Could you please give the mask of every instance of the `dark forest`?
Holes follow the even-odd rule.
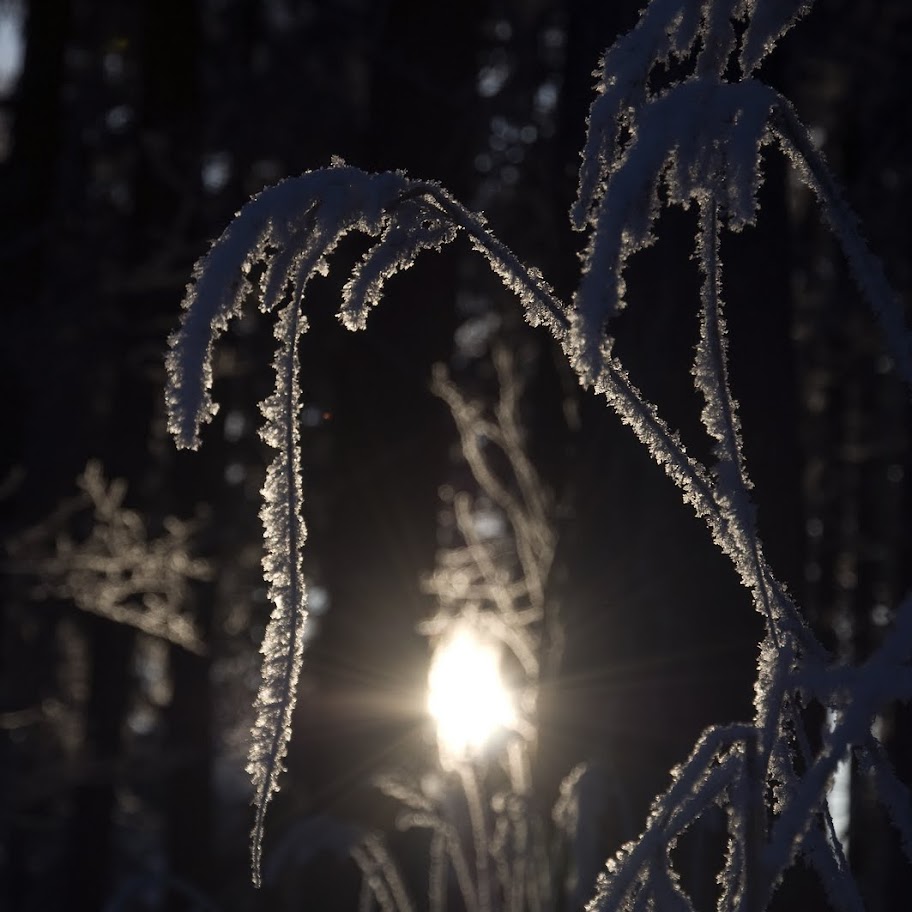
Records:
[[[347,237],[306,293],[309,330],[300,347],[309,629],[285,769],[267,817],[262,888],[250,884],[251,784],[245,769],[270,603],[263,577],[260,496],[270,452],[257,433],[272,383],[273,324],[252,305],[223,335],[214,354],[214,394],[221,405],[197,452],[177,451],[167,431],[165,354],[194,265],[250,197],[282,179],[341,161],[368,172],[395,171],[442,184],[569,301],[578,283],[585,239],[569,226],[600,55],[639,20],[641,0],[470,0],[457,4],[410,0],[0,0],[0,252],[4,269],[0,371],[8,411],[0,438],[0,910],[370,909],[410,912],[395,896],[365,893],[361,877],[373,864],[391,886],[375,847],[381,839],[418,910],[573,912],[594,896],[597,871],[646,826],[652,801],[707,727],[751,720],[763,622],[728,558],[635,436],[576,376],[548,331],[528,326],[517,303],[461,239],[391,281],[365,332],[350,333],[336,320],[345,281],[365,244]],[[878,652],[912,583],[910,397],[836,239],[783,156],[765,152],[758,223],[722,237],[730,367],[765,555],[837,667],[859,667]],[[828,163],[911,323],[912,112],[907,71],[912,55],[912,8],[902,0],[817,0],[761,65],[759,78],[789,99]],[[452,588],[471,542],[461,510],[470,509],[479,551],[496,555],[504,519],[472,460],[473,422],[515,423],[517,442],[491,458],[548,530],[536,634],[534,722],[519,812],[492,756],[474,759],[474,784],[440,762],[426,699],[436,617],[486,607]],[[617,350],[639,387],[701,461],[711,456],[691,378],[702,277],[694,252],[695,211],[663,209],[656,243],[632,258],[626,273],[628,308],[617,318]],[[839,900],[803,859],[790,870],[768,908],[906,910],[912,890],[912,708],[890,700],[873,725],[907,823],[878,800],[877,771],[857,752],[847,760],[840,840],[858,895]],[[434,894],[433,839],[401,816],[428,795],[462,777],[453,826],[477,829],[471,789],[481,783],[491,820],[537,814],[554,894],[536,907],[530,897],[468,902],[455,868]],[[694,909],[716,909],[725,843],[724,808],[668,849]],[[837,718],[812,699],[798,711],[815,759]],[[497,875],[481,868],[477,839],[468,856],[475,878]],[[528,489],[516,461],[535,467]]]

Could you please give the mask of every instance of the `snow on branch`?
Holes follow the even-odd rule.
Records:
[[[357,230],[372,239],[369,248],[344,285],[339,317],[349,329],[362,329],[392,275],[409,267],[423,250],[438,249],[463,233],[520,303],[530,324],[547,326],[585,386],[591,386],[633,431],[705,524],[749,591],[768,628],[760,650],[753,723],[707,733],[656,807],[643,836],[609,864],[591,909],[691,908],[675,874],[670,850],[678,836],[717,803],[727,810],[729,849],[721,872],[722,908],[763,909],[780,877],[799,852],[829,885],[850,878],[824,799],[835,764],[853,747],[861,752],[907,844],[910,831],[908,789],[895,777],[869,731],[885,703],[912,697],[912,608],[902,607],[895,632],[870,662],[854,671],[835,667],[766,561],[756,529],[736,398],[729,384],[719,232],[738,230],[756,220],[765,146],[776,145],[815,191],[864,297],[878,317],[898,372],[912,385],[912,347],[900,306],[833,178],[790,104],[752,75],[777,41],[811,5],[805,0],[651,0],[637,25],[604,55],[590,116],[572,224],[589,235],[579,285],[567,307],[537,269],[522,262],[489,229],[483,216],[466,209],[437,184],[409,179],[402,173],[368,174],[340,162],[283,182],[252,199],[196,265],[167,359],[169,428],[179,446],[195,448],[217,408],[211,396],[213,345],[250,297],[264,313],[276,312],[275,392],[263,403],[264,439],[277,451],[263,491],[264,567],[274,607],[264,642],[263,674],[248,768],[255,786],[254,878],[258,883],[265,809],[276,788],[287,746],[308,616],[300,558],[304,537],[298,341],[306,329],[305,290],[312,276],[329,271],[328,258],[344,235]],[[625,304],[624,268],[631,255],[655,241],[655,222],[663,205],[698,207],[697,256],[702,273],[700,335],[691,379],[703,402],[702,421],[713,443],[714,463],[706,466],[686,452],[677,433],[639,390],[614,352],[609,322]],[[535,571],[553,545],[520,515],[536,513],[522,485],[526,466],[514,466],[520,499],[485,471],[484,454],[476,454],[480,482],[516,528],[528,602],[541,594]],[[365,843],[360,859],[382,906],[405,907],[396,884],[382,876],[382,859]],[[441,375],[437,391],[450,403],[469,453],[480,417]],[[837,722],[815,754],[801,713],[812,698],[836,714]],[[479,593],[489,586],[491,568],[472,539],[470,510],[456,503]],[[488,436],[508,454],[516,447],[503,422],[486,420]]]
[[[483,217],[469,212],[435,184],[409,180],[399,172],[370,175],[336,161],[333,165],[283,182],[258,194],[241,211],[196,266],[184,300],[181,326],[169,339],[167,403],[169,428],[178,446],[196,448],[200,442],[200,428],[218,412],[211,395],[213,349],[217,340],[250,297],[257,297],[261,312],[276,312],[275,391],[260,405],[266,422],[260,436],[277,451],[263,487],[264,569],[273,609],[263,642],[262,682],[256,701],[248,770],[253,782],[256,814],[251,843],[254,881],[259,884],[266,807],[277,787],[288,743],[308,619],[301,558],[306,532],[302,511],[303,491],[299,425],[300,399],[298,343],[308,324],[303,308],[306,286],[314,275],[328,272],[327,258],[346,234],[356,230],[379,240],[371,246],[345,286],[339,317],[350,330],[364,328],[369,309],[379,301],[387,278],[412,264],[423,250],[441,248],[463,230],[486,256],[496,274],[524,300],[530,320],[557,327],[562,310],[548,285],[487,230]]]
[[[912,347],[900,304],[890,288],[879,262],[869,252],[858,226],[822,156],[816,151],[791,104],[774,90],[750,76],[788,28],[812,6],[810,0],[652,0],[634,30],[619,38],[604,56],[599,72],[598,95],[591,105],[576,202],[570,212],[573,228],[590,231],[581,282],[574,296],[570,355],[585,382],[594,382],[613,344],[602,330],[625,304],[624,268],[631,254],[653,243],[662,188],[667,202],[686,206],[712,195],[728,228],[735,231],[754,221],[757,211],[757,194],[763,178],[761,150],[773,140],[796,167],[798,174],[818,196],[825,217],[843,248],[857,285],[882,324],[887,345],[901,375],[912,387]],[[691,74],[659,90],[649,89],[654,74],[672,60],[691,64]],[[726,79],[738,47],[733,19],[745,22],[738,59],[743,77]]]
[[[263,191],[247,203],[195,267],[185,295],[180,329],[169,338],[167,403],[170,429],[179,447],[197,448],[200,426],[216,415],[217,407],[210,397],[213,346],[233,317],[239,316],[245,300],[259,292],[262,312],[272,311],[290,292],[295,306],[299,306],[307,284],[314,274],[327,272],[326,258],[345,235],[356,228],[375,236],[383,225],[383,207],[404,187],[405,179],[397,174],[368,175],[340,164],[332,168],[311,172]],[[256,289],[252,278],[256,266],[265,267]]]

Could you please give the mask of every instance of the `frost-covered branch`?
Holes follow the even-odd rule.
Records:
[[[263,559],[264,576],[269,584],[269,596],[274,605],[261,648],[263,654],[262,681],[255,703],[255,718],[247,768],[255,789],[256,816],[252,836],[253,882],[259,883],[266,806],[276,789],[291,732],[291,718],[295,703],[297,683],[302,663],[305,632],[308,617],[300,553],[307,533],[301,513],[303,499],[299,427],[300,395],[298,352],[299,337],[306,324],[295,301],[280,313],[275,334],[280,343],[274,362],[276,390],[261,406],[266,422],[260,436],[278,452],[267,471],[261,513],[266,547]]]
[[[896,629],[872,661],[859,669],[835,668],[766,560],[757,531],[736,398],[729,382],[719,239],[723,230],[737,231],[756,220],[765,148],[778,146],[816,193],[863,295],[879,318],[896,367],[912,383],[912,349],[901,309],[791,104],[753,75],[776,41],[811,5],[803,0],[651,0],[637,26],[604,54],[590,116],[572,225],[588,234],[579,285],[568,307],[536,269],[523,263],[472,213],[436,184],[393,173],[370,175],[338,162],[267,189],[248,203],[195,268],[167,361],[169,426],[179,446],[197,447],[201,427],[217,409],[210,395],[213,345],[249,297],[277,316],[276,392],[264,404],[265,438],[277,451],[264,491],[265,570],[274,607],[264,644],[263,674],[249,768],[255,787],[254,878],[258,880],[264,815],[285,755],[307,620],[300,556],[303,536],[297,345],[306,326],[305,293],[311,277],[328,272],[328,258],[344,236],[356,230],[371,238],[368,251],[345,282],[339,317],[349,329],[361,329],[385,292],[386,279],[463,233],[521,304],[529,323],[547,326],[579,377],[605,399],[669,476],[730,560],[768,627],[760,652],[752,723],[706,733],[657,806],[641,839],[621,852],[601,881],[593,909],[691,908],[670,855],[675,840],[717,803],[727,807],[729,847],[721,873],[721,908],[761,912],[786,867],[800,851],[823,878],[850,878],[823,801],[835,764],[852,747],[862,753],[908,843],[908,795],[871,739],[871,723],[888,700],[912,698],[910,608],[902,608]],[[454,550],[430,585],[443,603],[463,603],[512,652],[526,676],[534,677],[544,586],[553,553],[547,501],[522,447],[509,372],[493,415],[467,399],[442,372],[434,383],[455,417],[464,454],[482,492],[511,527],[512,551],[480,533],[477,501],[457,496],[452,509],[465,546]],[[688,455],[677,433],[638,389],[615,353],[610,323],[627,302],[624,269],[631,257],[655,241],[656,219],[667,204],[698,208],[697,253],[703,277],[698,345],[691,379],[703,403],[701,421],[713,443],[713,465]],[[403,905],[395,884],[379,873],[383,861],[367,844],[359,850],[377,902],[389,910]],[[819,752],[813,753],[801,712],[811,698],[838,715]],[[488,908],[491,872],[476,856],[476,908]],[[495,472],[491,447],[507,458],[509,480]],[[450,850],[444,830],[435,830],[437,859]],[[430,621],[426,631],[439,634],[446,616]],[[435,815],[417,806],[412,811],[429,823]]]
[[[885,340],[896,368],[908,386],[912,389],[912,337],[907,329],[901,304],[889,284],[880,261],[872,254],[865,241],[856,216],[845,200],[836,180],[829,170],[821,153],[817,150],[791,104],[780,97],[771,118],[771,127],[779,141],[779,145],[795,166],[798,174],[817,196],[822,208],[823,216],[840,243],[855,281],[880,322]]]

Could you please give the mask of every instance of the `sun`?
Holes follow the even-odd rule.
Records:
[[[497,644],[485,640],[471,624],[464,622],[456,625],[441,641],[433,653],[429,674],[428,710],[436,724],[439,749],[443,763],[464,761],[481,754],[496,733],[516,726],[517,716],[512,695],[505,685],[500,673],[500,650]]]

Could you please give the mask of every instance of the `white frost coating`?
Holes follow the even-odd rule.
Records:
[[[796,21],[810,10],[813,0],[751,0],[751,17],[743,42],[741,57],[741,65],[745,76],[750,75],[753,71],[772,50],[775,44]]]
[[[854,879],[846,874],[845,866],[838,860],[831,849],[823,832],[814,828],[805,836],[803,844],[803,854],[809,866],[818,872],[820,881],[831,907],[839,912],[865,912],[865,905]]]
[[[587,225],[595,201],[604,194],[604,183],[619,151],[619,139],[622,128],[631,124],[636,112],[646,100],[646,84],[650,71],[656,64],[666,62],[672,53],[683,54],[689,51],[698,34],[698,24],[702,14],[691,0],[655,0],[646,9],[636,27],[616,41],[603,57],[598,73],[598,94],[590,109],[586,144],[583,152],[578,197],[571,211],[571,222],[579,231]]]
[[[625,130],[633,137],[638,132],[641,111],[654,100],[647,89],[651,72],[675,58],[684,59],[697,49],[695,71],[696,78],[710,77],[719,82],[736,47],[733,19],[744,19],[750,11],[750,0],[652,0],[633,30],[619,38],[604,56],[598,72],[597,95],[590,108],[586,144],[583,151],[577,200],[571,211],[571,223],[580,231],[595,220],[594,207],[604,195],[614,166],[631,140],[624,140]]]
[[[515,268],[515,256],[505,248],[499,249],[487,246],[473,238],[472,242],[475,249],[486,257],[492,270],[506,288],[517,296],[522,304],[527,321],[534,326],[545,324],[550,326],[557,336],[562,330],[563,324],[554,319],[555,315],[563,318],[563,308],[550,286],[535,267],[522,266],[521,272]]]
[[[757,192],[761,183],[760,148],[767,139],[767,120],[779,97],[765,85],[746,79],[731,84],[723,78],[737,44],[733,20],[748,17],[747,37],[769,49],[805,5],[787,0],[707,0],[701,4],[682,0],[653,0],[632,31],[618,39],[603,59],[599,79],[599,94],[591,106],[577,198],[570,219],[576,229],[593,228],[584,260],[584,277],[574,298],[573,330],[578,372],[588,383],[594,381],[600,360],[601,328],[624,304],[623,270],[628,257],[652,242],[652,228],[658,213],[658,190],[664,179],[671,201],[685,205],[712,189],[733,229],[739,228],[755,219]],[[695,73],[655,97],[647,88],[652,71],[673,57],[683,58],[696,50]],[[756,6],[762,13],[757,25],[752,17]]]
[[[748,494],[752,485],[748,476],[742,449],[740,422],[736,402],[729,383],[727,330],[722,310],[719,232],[716,199],[712,195],[700,203],[700,229],[698,237],[698,253],[704,278],[701,294],[700,338],[696,350],[693,371],[696,386],[705,400],[700,420],[714,441],[714,453],[718,461],[714,470],[716,478],[715,499],[728,524],[730,545],[736,553],[736,563],[745,585],[751,589],[758,609],[767,621],[769,635],[778,640],[778,631],[789,611],[775,604],[760,557],[761,547],[756,530],[755,511]]]
[[[275,333],[280,343],[275,361],[276,391],[260,405],[266,420],[261,436],[278,452],[266,475],[261,514],[265,538],[264,573],[274,607],[263,642],[262,682],[256,702],[248,769],[253,781],[256,816],[251,842],[254,882],[259,883],[265,809],[277,785],[287,747],[307,621],[305,589],[301,572],[301,551],[306,533],[301,513],[302,489],[298,418],[300,402],[297,344],[307,324],[301,309],[306,284],[315,273],[325,271],[325,260],[344,235],[355,228],[376,235],[385,223],[387,207],[393,205],[408,182],[399,174],[368,175],[342,165],[308,173],[265,190],[246,205],[193,270],[194,281],[188,286],[181,326],[171,337],[167,365],[169,382],[166,394],[170,429],[179,446],[197,447],[200,426],[217,412],[210,395],[213,345],[254,289],[249,274],[259,263],[264,266],[259,286],[261,311],[271,311],[291,297],[279,313]]]
[[[267,311],[278,305],[288,285],[295,299],[300,300],[307,282],[344,235],[356,227],[373,234],[379,230],[384,209],[406,185],[405,177],[391,173],[368,175],[354,168],[339,165],[288,179],[259,193],[242,208],[205,256],[197,262],[182,305],[184,309],[180,327],[170,338],[166,364],[168,376],[166,395],[169,429],[179,447],[197,448],[201,423],[209,422],[218,410],[210,395],[212,376],[211,364],[214,343],[253,291],[249,273],[259,262],[267,266],[261,284],[261,307]]]
[[[327,258],[346,234],[356,229],[372,236],[381,235],[347,283],[341,316],[349,328],[360,328],[390,275],[411,265],[421,250],[443,246],[464,229],[507,284],[520,294],[533,319],[547,320],[559,335],[562,309],[546,282],[489,233],[482,217],[466,210],[437,185],[410,181],[400,174],[370,175],[338,163],[331,168],[310,172],[266,190],[249,202],[195,267],[184,301],[181,325],[171,338],[167,359],[169,428],[179,446],[197,447],[201,424],[211,419],[217,408],[210,395],[213,345],[248,297],[258,293],[262,312],[278,311],[275,333],[280,344],[274,360],[276,390],[260,405],[266,422],[260,435],[278,453],[267,472],[261,513],[265,540],[264,573],[274,607],[261,648],[263,653],[262,682],[256,701],[248,768],[253,782],[256,813],[251,842],[253,880],[259,885],[265,812],[282,772],[306,636],[307,612],[300,557],[306,534],[301,510],[303,497],[299,432],[300,390],[297,346],[307,322],[302,310],[305,287],[314,274],[327,272]],[[257,289],[250,276],[260,269]]]
[[[735,48],[736,38],[732,20],[736,13],[738,7],[743,6],[743,0],[715,0],[715,2],[703,3],[703,26],[702,31],[703,39],[697,62],[697,75],[702,76],[714,76],[720,79],[723,75],[730,57]]]
[[[438,215],[444,213],[453,225],[467,234],[473,247],[487,259],[491,268],[507,289],[518,296],[523,306],[526,319],[532,326],[547,325],[557,340],[562,340],[568,327],[566,308],[537,268],[528,266],[488,229],[483,214],[469,211],[436,184],[423,182],[413,185],[411,192],[416,193],[422,191],[439,211]]]
[[[349,328],[361,328],[390,275],[409,266],[421,251],[448,243],[460,229],[522,303],[528,319],[548,325],[583,381],[595,386],[678,487],[751,592],[768,628],[759,655],[752,724],[707,732],[664,796],[657,800],[643,835],[609,862],[590,910],[691,908],[675,873],[672,847],[715,804],[726,808],[729,846],[719,874],[722,909],[765,909],[785,868],[801,853],[844,909],[857,909],[850,874],[826,807],[826,790],[835,765],[851,746],[868,766],[882,799],[912,855],[912,799],[871,734],[871,723],[889,700],[912,698],[912,598],[907,599],[882,647],[861,667],[837,667],[812,635],[768,565],[756,532],[734,395],[728,384],[718,240],[720,225],[735,231],[756,218],[762,147],[774,137],[815,191],[848,257],[854,277],[880,318],[900,372],[912,383],[912,349],[898,305],[824,164],[786,100],[750,78],[727,82],[739,32],[746,75],[806,4],[781,0],[652,0],[638,26],[605,55],[600,97],[593,103],[574,222],[591,231],[579,289],[568,311],[536,270],[524,264],[488,230],[483,216],[468,211],[438,186],[396,174],[368,175],[340,164],[284,183],[251,200],[195,269],[180,330],[172,337],[169,357],[169,426],[181,446],[196,446],[200,425],[215,413],[209,393],[212,345],[248,296],[259,290],[263,311],[277,311],[276,393],[264,402],[264,439],[278,451],[264,487],[265,571],[275,606],[264,643],[264,665],[250,760],[257,809],[252,841],[255,880],[259,878],[264,813],[283,766],[307,620],[300,557],[304,536],[297,418],[299,403],[297,343],[305,327],[302,294],[312,274],[326,272],[327,258],[343,235],[355,229],[378,238],[347,282],[340,316]],[[660,198],[663,204],[698,204],[701,214],[697,254],[704,274],[700,339],[694,362],[694,386],[704,396],[703,424],[714,442],[715,465],[707,466],[687,454],[677,434],[629,379],[604,328],[624,299],[623,267],[629,255],[650,243]],[[802,710],[813,699],[837,714],[837,722],[819,751],[812,750]],[[653,68],[676,57],[694,72],[657,94],[647,89]],[[452,859],[466,902],[473,896],[468,869],[444,828],[426,820]],[[365,862],[373,872],[379,862],[365,849]],[[748,18],[746,29],[732,28],[731,19]],[[250,281],[260,268],[258,290]],[[390,903],[394,887],[384,881]]]
[[[584,274],[574,298],[573,334],[578,355],[577,370],[591,382],[601,360],[601,329],[624,304],[624,267],[629,256],[653,242],[652,230],[659,212],[658,189],[664,178],[670,201],[685,205],[712,191],[722,205],[734,201],[733,222],[738,226],[755,218],[756,193],[761,181],[760,146],[766,134],[766,120],[778,97],[770,88],[752,80],[730,85],[709,77],[695,78],[675,86],[643,107],[633,138],[619,161],[614,165],[594,220],[594,229],[584,259]]]
[[[637,840],[624,846],[607,864],[606,871],[599,878],[595,897],[587,906],[587,912],[605,912],[609,910],[634,908],[637,895],[647,880],[649,872],[657,860],[667,861],[666,849],[685,828],[690,808],[706,798],[701,787],[707,780],[707,774],[718,761],[723,761],[731,752],[740,750],[739,746],[752,738],[754,732],[749,725],[709,729],[704,732],[686,763],[672,771],[672,784],[664,794],[655,800],[646,828]],[[711,783],[716,796],[737,769],[737,764],[726,764],[726,774]],[[646,888],[644,901],[651,895]]]
[[[636,27],[605,55],[599,97],[593,102],[573,224],[592,231],[563,349],[583,380],[604,395],[708,524],[717,545],[729,556],[768,624],[759,659],[754,721],[736,741],[712,753],[698,751],[656,809],[644,834],[609,862],[589,910],[689,908],[689,899],[680,892],[669,852],[682,831],[716,801],[726,809],[730,845],[720,873],[720,909],[765,908],[785,868],[800,854],[820,877],[836,908],[858,910],[858,895],[825,805],[826,789],[837,761],[869,735],[871,720],[886,701],[912,696],[910,599],[883,649],[861,669],[837,669],[808,630],[783,586],[772,575],[758,539],[734,396],[729,386],[718,245],[719,224],[736,231],[756,218],[762,148],[774,138],[821,200],[825,214],[846,251],[856,281],[878,315],[898,369],[912,385],[912,343],[880,265],[867,250],[854,219],[788,102],[748,76],[809,2],[708,0],[700,5],[699,25],[693,28],[693,4],[653,0]],[[703,423],[714,442],[715,465],[712,472],[685,453],[679,439],[635,388],[615,356],[605,325],[624,302],[623,268],[628,256],[650,243],[662,185],[666,190],[662,204],[697,202],[701,210],[699,258],[704,276],[701,333],[694,366],[694,383],[704,398]],[[875,741],[864,756],[908,852],[912,855],[912,795],[890,768],[882,749]],[[800,713],[811,699],[839,710],[840,722],[815,756]],[[652,70],[675,54],[694,52],[693,74],[654,96],[647,88]],[[730,20],[748,17],[741,56],[746,78],[727,82],[737,32]]]
[[[590,108],[586,144],[583,151],[577,200],[571,211],[571,223],[579,230],[595,223],[595,210],[613,176],[613,169],[627,146],[639,131],[641,113],[653,100],[647,87],[651,73],[674,58],[683,59],[696,50],[695,77],[709,77],[720,83],[737,47],[733,20],[748,21],[740,58],[747,77],[784,33],[811,5],[810,0],[655,0],[648,6],[634,29],[619,38],[604,56],[598,72],[597,95]],[[627,132],[632,139],[623,139]]]
[[[260,650],[263,654],[262,679],[256,702],[247,769],[253,783],[256,814],[251,843],[254,882],[259,886],[265,811],[271,796],[278,788],[278,781],[291,732],[291,719],[302,660],[307,620],[306,595],[301,565],[301,551],[307,533],[301,513],[303,494],[298,419],[300,400],[298,342],[307,325],[295,300],[281,310],[274,332],[280,343],[274,361],[276,389],[260,406],[266,422],[261,432],[262,439],[278,452],[267,471],[260,516],[264,527],[265,552],[263,559],[264,576],[269,585],[269,596],[274,606]]]
[[[785,99],[780,99],[771,128],[776,134],[781,148],[789,157],[799,176],[817,195],[825,218],[841,246],[856,284],[881,324],[884,339],[898,372],[912,391],[912,336],[907,329],[903,304],[892,290],[879,259],[872,254],[865,241],[856,217],[844,199],[836,180],[829,171],[822,155],[813,147],[807,130],[799,120],[793,108]]]
[[[711,198],[701,205],[701,230],[697,247],[704,279],[701,292],[702,304],[700,326],[700,338],[696,348],[693,372],[697,387],[704,397],[704,404],[701,417],[704,426],[714,441],[714,452],[719,462],[716,471],[718,475],[725,464],[732,466],[735,477],[732,482],[748,489],[751,485],[747,478],[742,451],[740,422],[728,379],[728,343],[726,326],[722,312],[721,283],[721,267],[719,259],[719,234],[715,200]]]
[[[348,329],[364,329],[368,311],[379,303],[383,293],[386,280],[396,273],[409,268],[423,250],[438,250],[455,239],[458,230],[449,220],[434,214],[426,202],[408,200],[398,207],[377,244],[366,253],[343,289],[343,305],[339,315]]]

